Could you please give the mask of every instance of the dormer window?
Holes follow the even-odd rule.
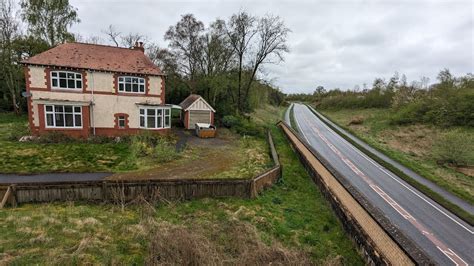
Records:
[[[119,92],[130,93],[145,93],[145,79],[140,77],[125,76],[121,76],[119,77],[118,78],[118,90]]]
[[[66,71],[51,71],[51,85],[53,89],[82,89],[82,74],[74,72]]]

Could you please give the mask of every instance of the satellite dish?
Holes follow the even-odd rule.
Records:
[[[32,96],[32,94],[31,93],[27,91],[24,91],[20,94],[24,97],[27,98]]]

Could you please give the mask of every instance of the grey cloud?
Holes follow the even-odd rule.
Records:
[[[123,32],[140,32],[149,36],[151,41],[166,46],[163,36],[168,27],[177,22],[182,14],[192,13],[206,24],[217,18],[227,18],[233,13],[243,9],[260,16],[271,13],[281,16],[292,31],[288,41],[291,51],[280,65],[266,65],[261,75],[286,92],[312,92],[317,85],[333,88],[349,89],[364,83],[371,84],[375,77],[390,77],[396,71],[407,74],[409,79],[417,79],[422,76],[428,76],[433,82],[438,72],[445,67],[450,68],[455,75],[473,72],[473,27],[473,2],[469,0],[449,1],[424,0],[416,1],[353,1],[349,0],[333,1],[324,0],[320,1],[261,0],[243,1],[230,0],[198,1],[194,0],[180,1],[108,1],[72,0],[72,4],[78,8],[82,22],[72,28],[83,36],[94,35],[101,35],[101,29],[105,29],[109,24],[114,24]]]

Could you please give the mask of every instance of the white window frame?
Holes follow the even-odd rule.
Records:
[[[162,129],[171,128],[171,108],[167,107],[140,107],[139,110],[139,127],[143,129]],[[154,116],[155,120],[155,127],[148,127],[148,110],[154,110],[155,112]],[[159,128],[158,125],[159,120],[161,122],[161,126]],[[168,125],[165,125],[166,119],[168,119]],[[144,122],[142,126],[141,121],[143,119]],[[143,115],[142,113],[143,110]]]
[[[78,129],[82,129],[83,127],[83,123],[82,106],[74,105],[70,105],[46,104],[44,106],[45,118],[44,116],[45,126],[47,128],[51,128]],[[56,114],[60,115],[61,114],[62,114],[64,122],[64,126],[56,126]],[[71,114],[73,118],[73,126],[66,126],[66,114]],[[53,115],[53,120],[52,118],[53,125],[48,125],[48,121],[47,116],[49,115]],[[81,125],[79,126],[76,125],[76,115],[80,115],[80,119]],[[60,112],[56,112],[56,108],[58,106],[62,106],[64,111]],[[66,112],[65,110],[65,106],[72,107],[72,112]],[[46,107],[52,107],[51,111],[46,110],[49,109]],[[76,111],[76,108],[79,108],[79,112]]]
[[[117,91],[121,93],[133,93],[137,94],[137,93],[141,94],[145,94],[146,90],[146,82],[145,78],[141,77],[133,76],[119,76],[117,82],[118,86]],[[133,91],[133,85],[137,85],[138,87],[138,91]],[[129,84],[130,86],[131,91],[126,91],[126,85]],[[128,78],[131,81],[127,81]]]
[[[124,115],[120,115],[118,116],[117,117],[117,124],[118,128],[122,128],[120,129],[126,128],[127,124],[126,121],[126,117]],[[120,125],[120,122],[123,121],[123,126]]]
[[[69,71],[51,71],[50,73],[51,87],[52,89],[69,90],[82,90],[84,86],[82,76],[82,74],[77,72]],[[66,79],[66,87],[61,87],[60,84],[60,79]],[[69,85],[69,81],[71,80],[75,81],[74,82],[74,88],[70,88]],[[60,78],[60,73],[63,73],[67,76],[64,78]],[[81,86],[80,87],[76,86],[78,81],[80,81]],[[58,82],[57,83],[56,86],[54,86],[54,81]],[[71,73],[74,77],[68,77]]]

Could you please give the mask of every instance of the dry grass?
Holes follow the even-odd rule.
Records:
[[[161,223],[158,230],[154,235],[148,253],[147,264],[154,265],[264,265],[272,264],[281,265],[308,265],[312,264],[308,254],[286,248],[276,241],[270,245],[263,243],[254,226],[248,223],[239,221],[232,221],[222,224],[215,224],[210,228],[205,228],[198,226],[192,226],[188,227],[180,225],[174,225],[167,223]]]

